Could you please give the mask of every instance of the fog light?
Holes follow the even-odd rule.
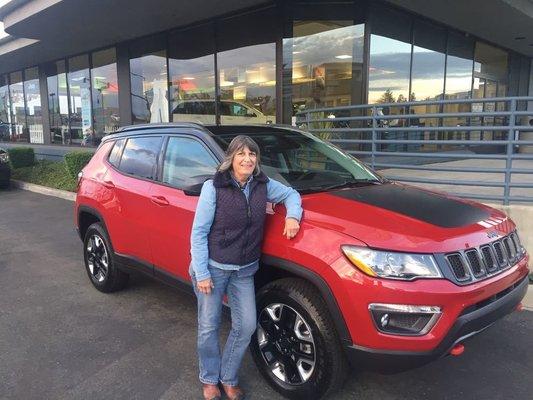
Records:
[[[441,314],[441,308],[436,306],[421,306],[373,303],[369,305],[369,310],[377,329],[383,333],[398,335],[406,335],[419,336],[428,333],[437,321]]]

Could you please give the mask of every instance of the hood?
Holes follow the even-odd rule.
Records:
[[[478,246],[505,235],[514,229],[514,224],[504,213],[479,203],[436,192],[396,183],[385,183],[312,194],[303,196],[304,222],[343,233],[365,243],[370,247],[400,251],[406,251],[426,253],[437,253],[453,251]]]

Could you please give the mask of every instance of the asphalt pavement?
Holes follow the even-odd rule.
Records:
[[[196,335],[196,304],[193,296],[140,276],[133,278],[128,288],[115,294],[102,294],[92,287],[83,267],[81,242],[76,235],[73,224],[73,202],[20,190],[0,191],[0,399],[92,399],[111,399],[174,400],[201,399],[200,385],[197,380]],[[447,357],[418,369],[394,375],[382,375],[366,372],[352,372],[343,389],[330,399],[359,399],[533,399],[533,311],[514,312],[465,344],[465,353],[459,357]],[[247,353],[241,369],[241,383],[251,399],[282,399],[263,380]],[[229,317],[224,317],[222,336],[226,337],[229,327]]]

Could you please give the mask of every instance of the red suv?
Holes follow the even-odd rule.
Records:
[[[483,330],[518,306],[527,291],[529,257],[520,242],[515,225],[505,214],[482,204],[386,180],[353,157],[305,132],[282,126],[204,126],[186,123],[129,127],[104,138],[93,158],[80,174],[75,211],[75,221],[83,243],[86,269],[93,285],[104,293],[124,288],[130,271],[137,270],[173,285],[185,284],[189,287],[190,233],[199,193],[203,182],[213,175],[226,147],[235,135],[250,135],[260,145],[262,166],[267,175],[297,189],[302,195],[304,214],[299,232],[294,240],[282,237],[285,211],[282,205],[268,205],[261,267],[255,277],[258,313],[257,329],[250,346],[253,357],[262,374],[273,388],[289,398],[319,398],[341,386],[349,366],[395,370],[419,365],[450,353],[461,353],[463,340]]]

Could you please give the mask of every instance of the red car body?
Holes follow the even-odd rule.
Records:
[[[434,254],[439,263],[444,261],[447,254],[476,248],[501,239],[516,231],[515,224],[504,213],[478,203],[441,194],[434,196],[473,207],[486,215],[484,220],[457,227],[443,227],[385,207],[357,200],[357,189],[342,188],[334,193],[326,192],[302,195],[304,214],[300,231],[294,240],[288,240],[282,236],[285,213],[283,205],[276,205],[268,211],[263,248],[262,268],[255,279],[258,287],[280,275],[280,270],[288,270],[317,286],[327,305],[348,359],[358,361],[363,357],[370,366],[375,359],[381,367],[387,362],[416,365],[449,353],[451,348],[515,309],[526,293],[529,257],[525,252],[515,256],[515,261],[491,276],[461,284],[447,277],[406,281],[369,276],[354,266],[341,250],[341,246],[349,245],[394,251]],[[144,180],[124,175],[106,160],[114,142],[112,137],[103,142],[93,158],[83,171],[77,194],[75,220],[82,237],[89,223],[100,220],[104,223],[111,239],[116,260],[129,259],[128,263],[142,269],[150,275],[171,282],[189,282],[188,272],[191,228],[198,198],[151,180]],[[443,312],[428,333],[421,335],[384,334],[376,326],[369,309],[371,303],[438,306]],[[394,183],[389,183],[394,190],[416,190],[419,194],[425,191]],[[127,136],[129,130],[111,136]],[[353,198],[341,197],[347,193],[355,193]],[[435,214],[443,212],[435,208]]]

